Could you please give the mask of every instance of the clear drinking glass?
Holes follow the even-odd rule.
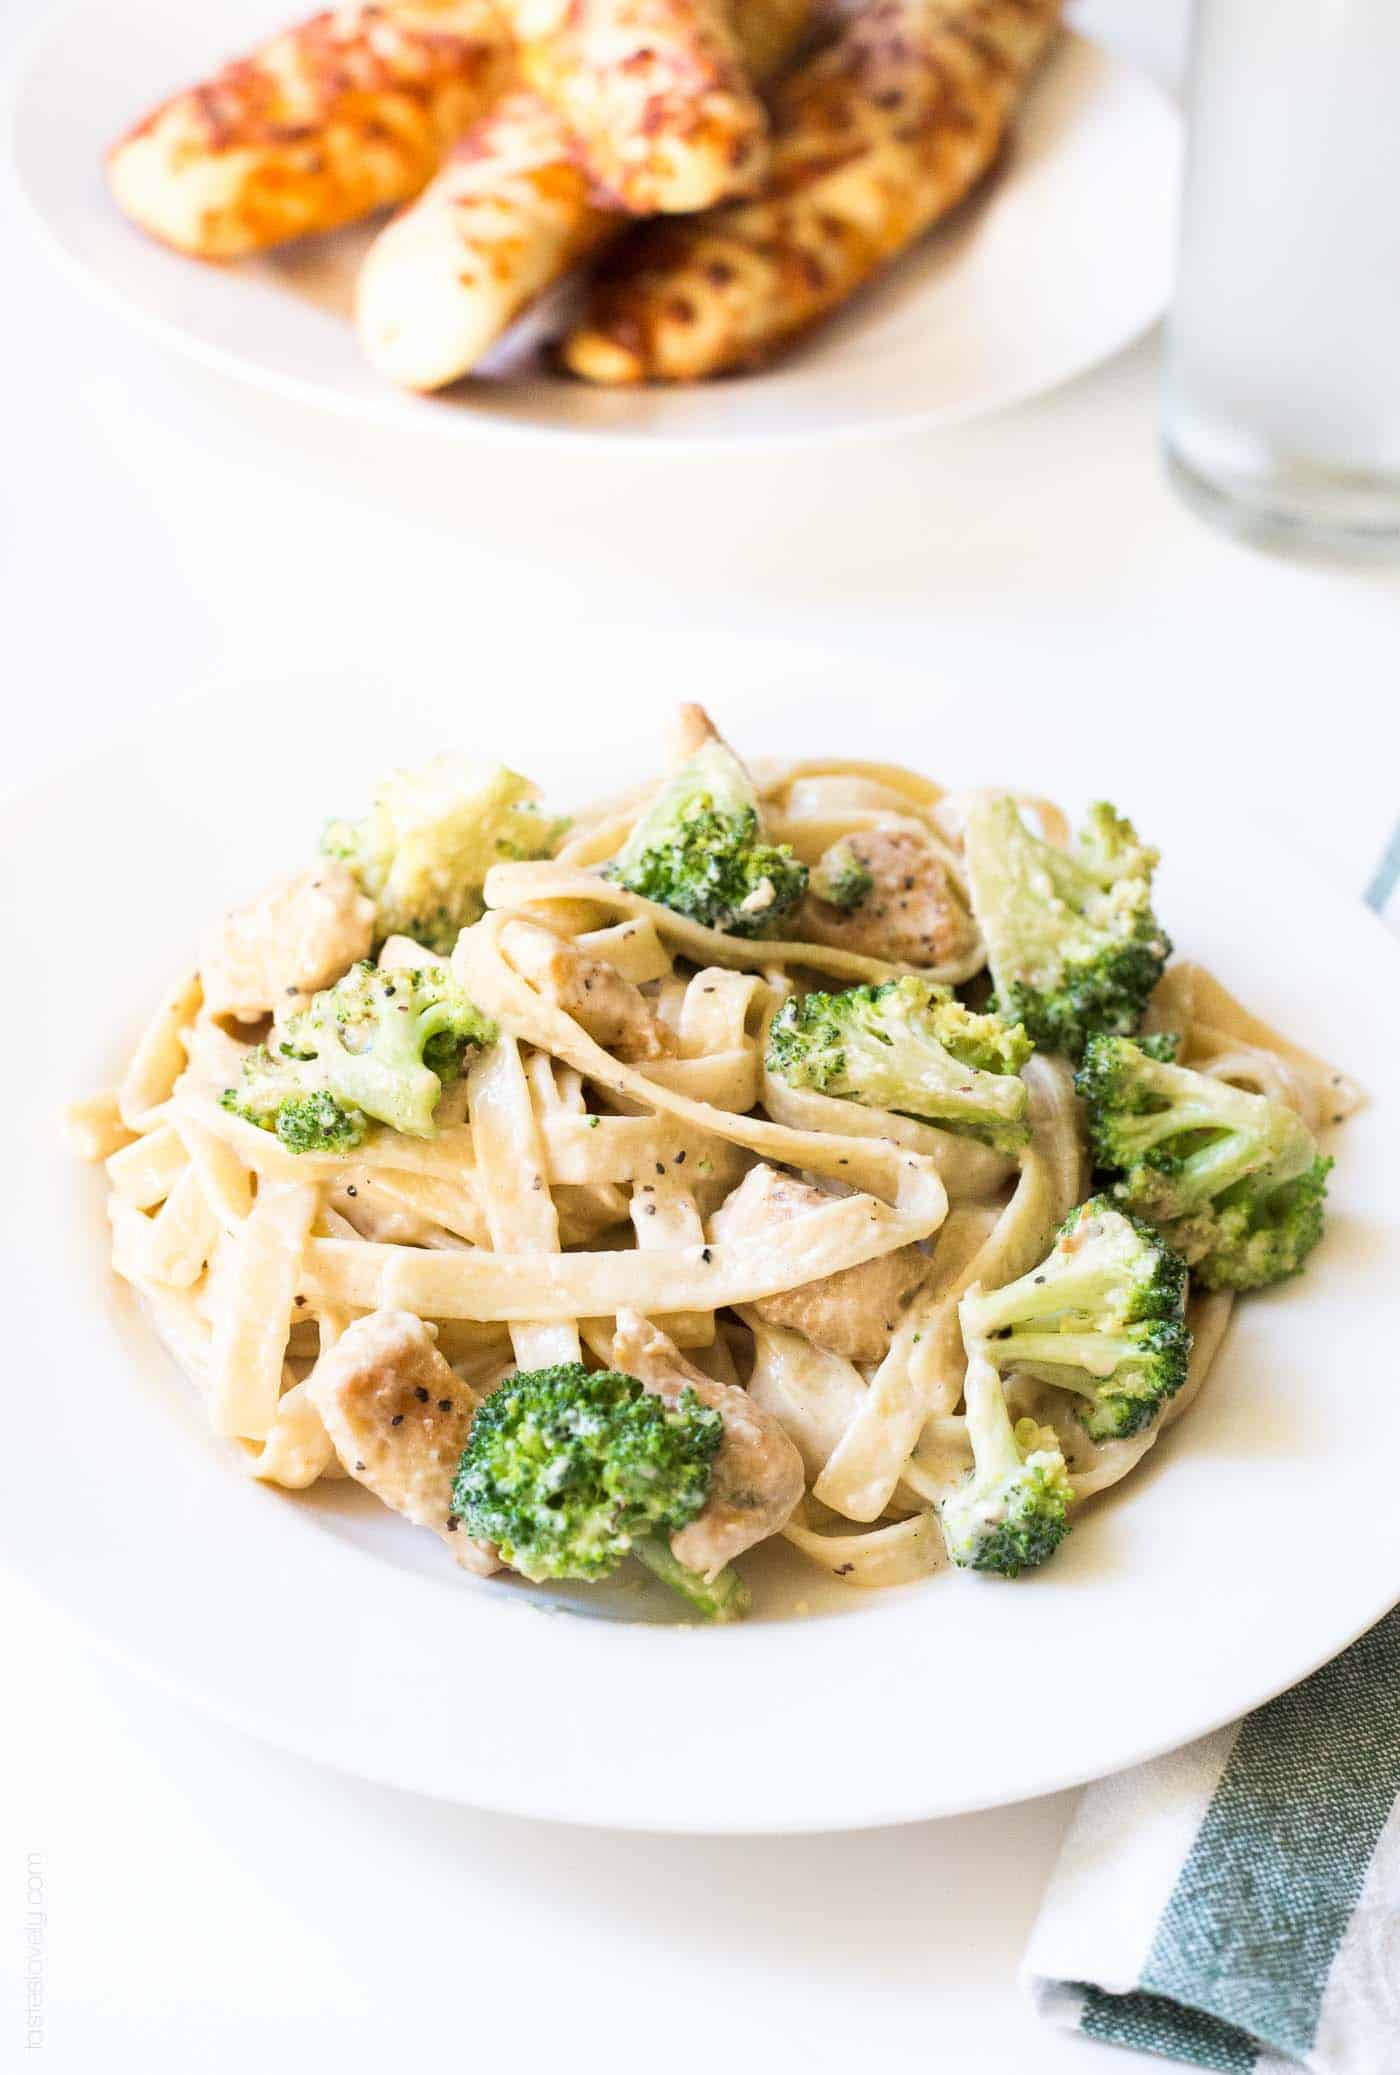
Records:
[[[1273,542],[1400,551],[1400,0],[1196,0],[1187,168],[1174,305],[1169,326],[1162,432],[1169,471],[1190,502],[1223,525]]]

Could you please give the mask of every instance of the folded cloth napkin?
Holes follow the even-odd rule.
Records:
[[[1339,1659],[1242,1722],[1167,1757],[1089,1787],[1076,1813],[1028,1947],[1022,1974],[1042,2016],[1087,2038],[1161,2055],[1199,2068],[1265,2075],[1400,2075],[1400,1612],[1399,1607]],[[1400,933],[1400,831],[1398,827],[1365,897]]]

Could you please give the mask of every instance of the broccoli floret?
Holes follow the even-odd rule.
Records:
[[[634,1543],[632,1553],[660,1580],[683,1597],[703,1620],[725,1622],[742,1619],[750,1609],[750,1597],[747,1586],[732,1565],[727,1565],[711,1580],[679,1563],[666,1541],[653,1534]]]
[[[447,966],[384,969],[363,962],[318,995],[245,1059],[241,1082],[221,1095],[222,1106],[276,1135],[292,1152],[348,1152],[362,1141],[372,1119],[415,1137],[432,1137],[434,1113],[444,1082],[459,1075],[467,1049],[492,1043],[497,1027],[466,998]]]
[[[400,933],[443,955],[451,953],[460,930],[483,914],[482,887],[493,864],[552,856],[562,838],[568,822],[545,815],[534,803],[536,792],[530,781],[500,765],[485,764],[470,756],[441,754],[416,771],[394,771],[383,781],[369,814],[359,821],[332,820],[323,831],[322,850],[346,864],[376,907],[376,944]]]
[[[1097,1165],[1119,1177],[1111,1184],[1111,1198],[1159,1227],[1206,1287],[1245,1290],[1266,1286],[1298,1272],[1322,1234],[1329,1159],[1321,1157],[1312,1134],[1290,1107],[1155,1056],[1127,1038],[1102,1036],[1090,1040],[1076,1082],[1088,1108],[1091,1142]]]
[[[860,906],[874,888],[874,877],[847,840],[843,839],[829,847],[810,873],[810,890],[819,899],[846,912],[851,912]]]
[[[686,760],[637,824],[607,871],[629,890],[708,927],[746,938],[769,936],[805,891],[808,874],[789,847],[763,844],[757,798],[747,772],[723,742],[713,738]]]
[[[967,1480],[939,1506],[942,1531],[951,1561],[962,1567],[995,1572],[1010,1578],[1049,1559],[1069,1530],[1068,1507],[1073,1493],[1057,1437],[1028,1418],[1011,1423],[1000,1377],[974,1344],[965,1387],[966,1422],[975,1465]]]
[[[302,1096],[292,1094],[277,1102],[273,1112],[259,1105],[259,1094],[282,1086],[281,1059],[260,1046],[245,1065],[243,1088],[226,1090],[221,1099],[224,1106],[267,1128],[273,1128],[286,1149],[295,1153],[348,1153],[361,1143],[369,1127],[369,1119],[358,1109],[345,1107],[325,1090]]]
[[[1139,1033],[1133,1040],[1148,1057],[1168,1063],[1176,1061],[1181,1041],[1180,1034],[1176,1032],[1161,1031],[1150,1033]]]
[[[1135,1030],[1172,947],[1151,910],[1151,885],[1158,854],[1140,843],[1132,826],[1104,802],[1091,806],[1074,855],[1041,841],[1030,832],[1010,795],[986,795],[973,802],[966,819],[965,852],[974,912],[986,940],[999,1014],[1022,1023],[1039,1046],[1077,1059],[1090,1032]]]
[[[663,1538],[692,1521],[704,1506],[722,1433],[722,1419],[687,1388],[673,1406],[628,1375],[570,1363],[514,1375],[491,1394],[474,1418],[454,1483],[453,1510],[473,1535],[493,1542],[508,1565],[535,1581],[570,1577],[594,1581],[608,1576],[630,1554],[636,1554],[709,1618],[732,1618],[744,1609],[745,1595],[736,1575],[725,1570],[711,1584],[682,1567],[671,1554]]]
[[[767,1060],[769,1071],[793,1087],[805,1087],[931,1122],[1012,1153],[1028,1142],[1027,1088],[1018,1071],[1034,1049],[1023,1029],[968,1010],[944,989],[915,975],[893,981],[788,1000],[771,1026]]]
[[[1078,1208],[1064,1224],[1048,1257],[1029,1273],[999,1290],[970,1292],[958,1308],[966,1337],[980,1345],[997,1371],[1017,1370],[1084,1399],[1077,1416],[1093,1440],[1107,1440],[1141,1432],[1186,1379],[1192,1339],[1184,1320],[1187,1268],[1155,1229],[1097,1197]]]

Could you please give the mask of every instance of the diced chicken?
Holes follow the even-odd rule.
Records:
[[[804,1492],[802,1457],[777,1420],[752,1402],[742,1388],[716,1381],[685,1360],[665,1334],[636,1312],[623,1311],[618,1317],[612,1352],[615,1366],[667,1401],[674,1403],[687,1388],[723,1419],[723,1432],[705,1505],[695,1519],[670,1537],[671,1552],[680,1563],[711,1578],[735,1557],[783,1527]]]
[[[883,1358],[900,1315],[928,1274],[929,1259],[913,1244],[753,1303],[752,1308],[764,1321],[800,1332],[818,1346],[854,1362],[874,1362]],[[730,1243],[821,1208],[831,1200],[818,1189],[766,1165],[758,1165],[716,1211],[709,1224],[713,1238]]]
[[[677,761],[683,761],[694,755],[708,743],[723,740],[705,708],[697,703],[687,701],[678,708],[673,729],[674,750]]]
[[[249,1024],[287,1005],[289,996],[314,992],[337,981],[354,963],[369,956],[374,930],[375,909],[345,867],[327,859],[271,886],[255,900],[229,913],[207,931],[200,942],[199,967],[207,1012]]]
[[[535,985],[551,993],[565,1013],[577,1021],[596,1042],[622,1060],[631,1062],[658,1058],[674,1050],[670,1036],[641,990],[605,961],[592,958],[545,928],[525,923],[510,923],[502,933],[503,946],[516,970]]]
[[[450,1512],[453,1481],[478,1400],[438,1351],[433,1329],[412,1313],[384,1310],[355,1322],[317,1364],[307,1386],[344,1469],[392,1510],[441,1536],[460,1565],[484,1577],[500,1567],[493,1548],[460,1532]]]
[[[870,874],[875,884],[860,903],[848,911],[809,894],[802,906],[794,935],[812,942],[914,966],[936,966],[957,958],[970,948],[976,931],[969,912],[959,899],[946,865],[926,838],[914,828],[876,829],[842,838],[841,849],[853,855]]]

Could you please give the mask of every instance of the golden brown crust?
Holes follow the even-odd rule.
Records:
[[[572,139],[557,112],[524,87],[511,93],[474,123],[422,194],[378,235],[361,268],[356,288],[356,323],[362,347],[377,370],[404,387],[432,390],[455,380],[475,366],[524,306],[576,261],[612,236],[616,217],[596,206]]]
[[[509,37],[493,0],[385,0],[380,4],[319,14],[154,110],[112,149],[108,177],[119,206],[148,232],[179,249],[207,258],[237,257],[301,235],[333,229],[381,205],[406,200],[429,180],[452,144],[506,87],[516,68]]]
[[[575,263],[617,236],[627,218],[599,206],[596,188],[581,164],[577,143],[560,113],[529,88],[518,88],[476,122],[423,193],[382,231],[364,262],[357,287],[356,321],[364,351],[378,371],[404,386],[430,391],[470,372],[521,312]],[[799,44],[809,21],[809,0],[735,0],[735,30],[745,62],[757,80],[771,76]]]
[[[866,0],[854,8],[836,42],[800,68],[775,95],[769,175],[762,196],[686,221],[650,227],[620,251],[601,277],[583,321],[564,342],[561,358],[573,374],[604,383],[692,380],[759,363],[846,301],[879,268],[960,201],[992,163],[1030,71],[1057,26],[1061,0]]]
[[[766,167],[766,116],[748,78],[724,0],[504,0],[521,47],[522,72],[528,84],[560,113],[577,139],[583,161],[601,195],[629,214],[702,210],[725,197],[755,192]]]

